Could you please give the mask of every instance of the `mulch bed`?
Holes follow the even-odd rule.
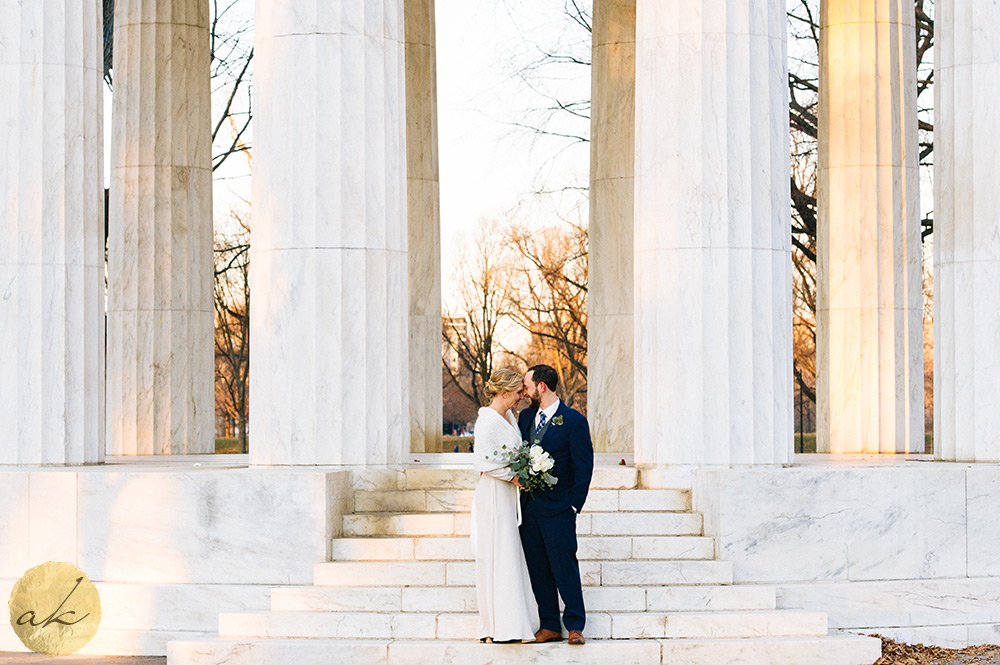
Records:
[[[927,646],[920,644],[912,645],[899,643],[885,637],[873,635],[882,639],[882,656],[874,665],[995,665],[1000,664],[1000,645],[978,645],[960,649],[951,649],[934,646]]]

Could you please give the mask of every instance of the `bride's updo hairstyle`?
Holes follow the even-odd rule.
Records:
[[[503,368],[494,371],[483,388],[488,402],[492,401],[499,394],[506,392],[514,392],[520,390],[523,384],[523,376],[514,370]]]

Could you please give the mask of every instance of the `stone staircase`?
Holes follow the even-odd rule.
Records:
[[[632,468],[597,468],[585,511],[578,517],[579,553],[587,613],[587,645],[484,645],[475,640],[476,614],[473,561],[468,537],[471,500],[479,475],[468,469],[403,469],[357,471],[353,513],[343,516],[342,536],[332,540],[330,561],[315,565],[314,586],[273,588],[270,612],[221,614],[218,640],[171,643],[168,647],[168,665],[318,665],[322,663],[388,665],[456,663],[461,665],[540,662],[678,664],[770,663],[785,665],[868,665],[880,656],[879,640],[855,635],[828,636],[826,614],[776,609],[775,589],[757,585],[733,585],[732,564],[714,559],[714,541],[703,534],[701,515],[691,511],[691,493],[681,478],[662,473],[640,474]]]

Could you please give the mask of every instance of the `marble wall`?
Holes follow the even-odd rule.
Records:
[[[258,0],[255,21],[253,240],[250,265],[251,299],[250,429],[254,440],[251,453],[252,464],[382,464],[399,462],[410,445],[407,195],[403,0],[331,3],[326,0]]]
[[[410,452],[439,451],[442,435],[442,390],[441,385],[442,281],[438,163],[436,61],[434,0],[404,0],[407,190],[409,313],[409,341]]]
[[[868,634],[875,633],[911,644],[918,642],[953,648],[975,644],[996,643],[1000,621],[1000,577],[971,577],[946,579],[865,581],[845,583],[784,584],[777,587],[778,606],[785,609],[822,608],[827,614],[830,628]]]
[[[214,452],[214,281],[208,4],[202,0],[118,0],[115,7],[114,86],[112,125],[112,179],[109,196],[107,422],[108,451],[117,455],[151,455]]]
[[[923,452],[923,338],[914,12],[911,5],[893,0],[861,3],[851,0],[823,0],[821,7],[817,271],[817,447],[820,452]]]
[[[352,472],[297,469],[189,468],[121,469],[118,464],[98,467],[33,470],[0,467],[0,513],[3,517],[0,545],[0,597],[30,568],[50,560],[70,562],[80,567],[97,585],[102,598],[102,631],[87,652],[164,654],[167,640],[215,633],[220,612],[267,610],[270,585],[312,585],[314,564],[329,559],[332,538],[340,535],[341,515],[353,510]],[[0,628],[0,649],[22,649],[6,621]]]
[[[632,452],[634,439],[633,410],[633,248],[635,85],[635,22],[636,0],[595,0],[593,20],[589,241],[588,340],[588,413],[595,450],[602,452]]]
[[[779,469],[760,468],[696,470],[693,491],[694,508],[704,514],[705,534],[715,537],[717,558],[732,562],[736,582],[772,584],[778,588],[779,607],[829,612],[831,627],[895,635],[910,640],[925,639],[934,644],[958,645],[976,641],[988,625],[1000,623],[1000,614],[993,599],[1000,591],[1000,557],[994,545],[1000,540],[1000,519],[995,508],[1000,499],[1000,466],[951,464],[914,461],[880,465],[875,463],[804,466]]]
[[[76,464],[100,462],[104,456],[104,398],[103,95],[102,4],[96,0],[37,0],[0,3],[0,88],[6,97],[0,107],[0,440],[0,464]]]
[[[938,459],[968,461],[1000,461],[1000,392],[996,389],[1000,370],[1000,226],[1000,189],[995,184],[1000,165],[998,113],[1000,108],[995,92],[1000,84],[1000,53],[996,46],[996,28],[1000,26],[1000,5],[973,0],[941,0],[936,4],[935,85],[935,145],[934,322],[935,330],[934,405],[935,453]]]
[[[634,286],[635,464],[768,464],[788,462],[792,449],[791,283],[788,180],[789,160],[785,3],[781,0],[695,0],[679,3],[639,0],[636,13],[636,86]]]

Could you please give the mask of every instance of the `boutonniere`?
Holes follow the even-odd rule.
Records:
[[[561,426],[563,423],[563,416],[559,415],[561,416],[557,416],[552,419],[552,424],[556,426]]]

